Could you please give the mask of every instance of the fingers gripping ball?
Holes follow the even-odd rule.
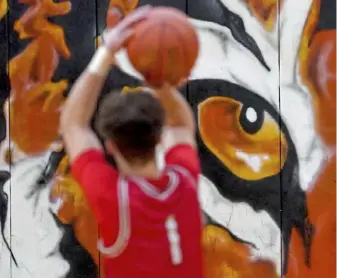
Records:
[[[177,85],[181,79],[188,77],[195,63],[199,49],[198,38],[195,30],[185,14],[174,8],[162,7],[158,7],[152,9],[148,17],[144,20],[136,25],[134,33],[127,43],[127,52],[130,62],[137,71],[142,74],[145,80],[152,86],[159,86],[166,82],[172,85]]]

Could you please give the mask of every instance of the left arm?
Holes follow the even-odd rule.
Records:
[[[71,91],[61,116],[61,130],[71,165],[71,174],[80,185],[94,215],[100,227],[104,243],[111,244],[115,241],[119,228],[117,220],[118,218],[118,203],[116,186],[118,179],[118,172],[106,162],[100,143],[94,132],[90,127],[91,118],[95,111],[100,92],[110,69],[113,59],[108,49],[103,46],[99,48],[86,69],[81,75],[74,85]]]
[[[71,165],[71,171],[74,178],[81,186],[95,216],[102,229],[102,234],[105,244],[112,244],[118,231],[118,225],[116,222],[118,218],[118,199],[117,194],[118,172],[105,161],[105,157],[98,139],[93,131],[90,127],[90,122],[96,108],[99,95],[114,59],[114,53],[120,49],[131,34],[131,26],[138,21],[145,18],[149,10],[149,7],[143,7],[125,19],[115,27],[105,32],[105,44],[98,49],[88,66],[75,83],[67,100],[61,115],[61,131]]]
[[[61,131],[66,148],[68,154],[71,162],[80,154],[90,149],[101,149],[100,142],[90,126],[91,119],[96,109],[99,96],[111,66],[114,60],[108,49],[104,46],[100,46],[88,66],[75,83],[72,88],[61,115]]]
[[[86,69],[74,84],[61,115],[61,131],[67,152],[69,156],[70,162],[74,161],[76,157],[87,150],[101,148],[100,142],[90,127],[90,121],[96,108],[99,95],[114,59],[114,54],[122,47],[133,32],[132,26],[136,23],[146,18],[150,10],[150,6],[143,6],[132,13],[113,28],[105,31],[103,34],[104,38],[104,45],[99,47],[93,58]]]

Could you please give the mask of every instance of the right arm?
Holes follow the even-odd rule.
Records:
[[[173,140],[179,141],[183,141],[187,139],[189,143],[194,144],[195,138],[195,124],[194,119],[193,112],[190,106],[186,100],[177,89],[169,85],[165,84],[162,88],[156,89],[155,93],[165,111],[167,119],[166,126],[167,129],[175,130],[174,134],[176,138]],[[186,139],[181,138],[186,136]]]
[[[197,180],[200,170],[200,164],[198,154],[196,148],[196,142],[195,135],[196,129],[193,112],[189,104],[179,91],[169,85],[165,85],[161,88],[156,90],[155,94],[165,111],[166,115],[166,125],[163,132],[162,143],[166,156],[165,155],[166,164],[170,165],[174,165],[182,167],[186,170]]]

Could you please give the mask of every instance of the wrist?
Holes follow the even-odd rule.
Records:
[[[87,67],[87,71],[94,74],[101,76],[106,76],[108,73],[111,67],[114,63],[115,59],[114,60],[114,56],[108,49],[108,48],[103,45],[98,48]]]

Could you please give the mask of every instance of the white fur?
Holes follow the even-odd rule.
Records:
[[[49,196],[49,188],[44,189],[37,195],[27,200],[27,196],[33,187],[37,179],[43,170],[47,162],[47,156],[41,156],[36,158],[27,160],[12,168],[12,177],[11,181],[7,181],[4,188],[9,197],[10,202],[8,208],[7,218],[5,230],[5,236],[10,245],[16,259],[20,267],[17,268],[11,259],[9,253],[4,244],[0,244],[0,277],[27,278],[63,278],[69,270],[69,266],[67,262],[63,260],[59,252],[58,247],[62,235],[62,231],[57,226],[48,210],[49,206],[48,194]],[[38,198],[36,210],[34,207],[34,198]],[[52,251],[56,251],[52,256],[47,257]],[[1,237],[0,242],[3,242]]]

